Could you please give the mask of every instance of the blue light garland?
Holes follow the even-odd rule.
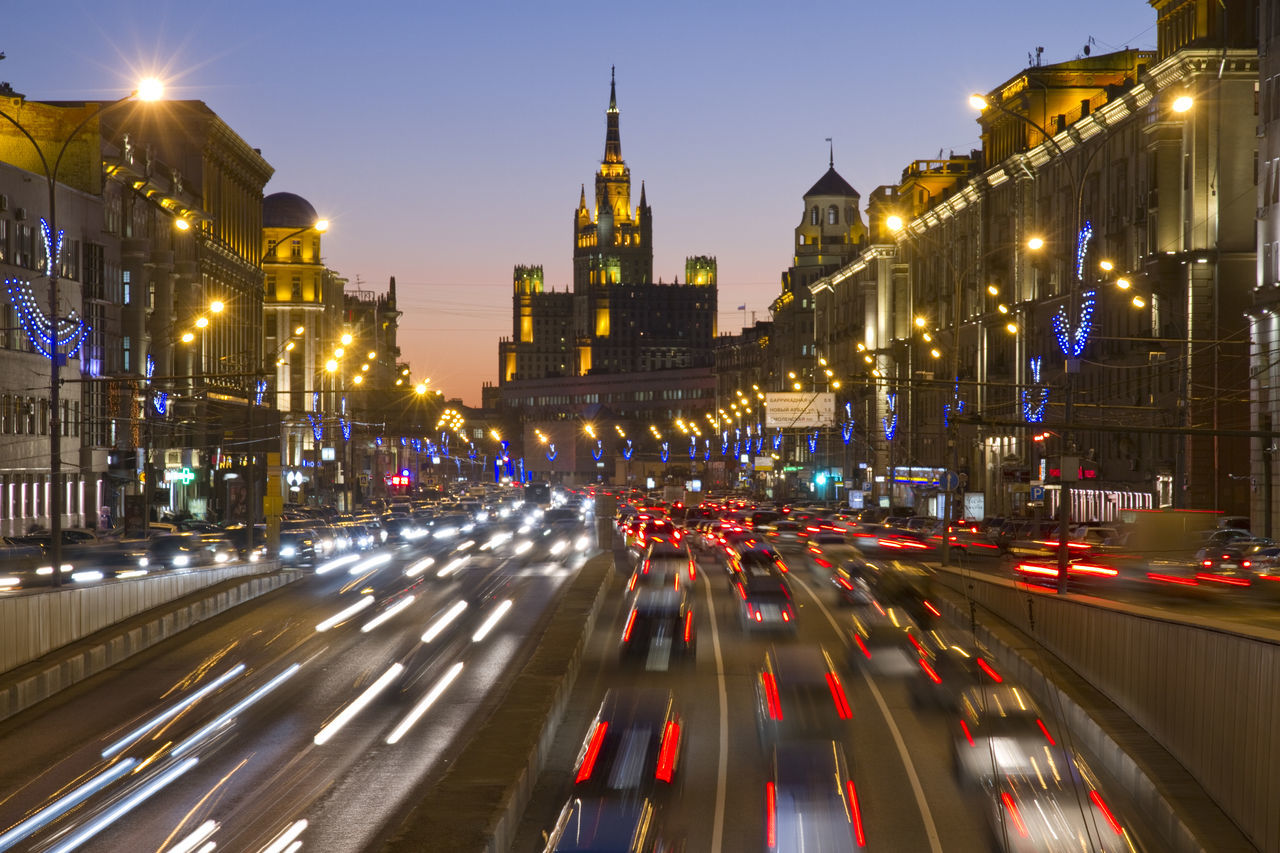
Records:
[[[669,447],[669,442],[666,441],[661,442],[661,447],[659,455],[660,459],[664,464],[668,462],[670,456]]]
[[[546,452],[546,457],[549,462],[554,462],[558,455],[558,452],[554,443],[550,443]]]
[[[630,461],[634,453],[634,447],[631,439],[627,439],[625,447],[623,448],[621,452],[625,460]]]
[[[772,448],[774,451],[778,451],[782,445],[783,436],[780,427],[772,438]]]
[[[600,461],[603,455],[603,441],[597,438],[595,448],[590,452],[594,461]]]
[[[697,440],[696,436],[690,436],[691,443],[688,449],[688,453],[691,460],[695,460],[697,453]]]
[[[897,393],[886,394],[886,406],[888,417],[882,419],[882,428],[887,441],[893,441],[898,424],[898,416],[896,411]]]
[[[960,396],[958,378],[955,383],[953,394],[953,403],[944,404],[943,411],[944,428],[949,427],[949,421],[952,410],[958,415],[964,412],[965,401]]]
[[[255,405],[261,406],[262,405],[265,393],[268,387],[268,382],[264,378],[257,381],[255,399]]]
[[[90,329],[80,318],[73,308],[65,318],[59,317],[52,323],[32,295],[30,282],[18,279],[6,279],[5,283],[10,300],[14,306],[20,323],[33,347],[45,357],[52,359],[55,349],[61,355],[72,356],[78,352]],[[62,251],[64,232],[60,230],[55,241],[48,222],[42,218],[40,222],[46,256],[45,275],[51,278]]]
[[[1033,388],[1021,391],[1022,407],[1025,420],[1029,423],[1039,423],[1043,422],[1050,389],[1040,384],[1041,380],[1041,357],[1032,357],[1029,362],[1034,384]]]
[[[310,423],[314,440],[318,442],[322,440],[323,436],[323,424],[320,418],[308,412],[307,417]]]
[[[349,440],[351,436],[352,425],[350,419],[340,417],[339,422],[344,440]]]
[[[709,461],[711,454],[711,443],[709,438],[704,440],[704,456],[703,454],[704,461]]]
[[[1086,220],[1081,229],[1078,235],[1076,261],[1076,278],[1082,281],[1084,265],[1089,243],[1093,234],[1091,222]]]
[[[816,453],[819,435],[819,433],[816,429],[813,434],[807,437],[808,448],[810,454]]]

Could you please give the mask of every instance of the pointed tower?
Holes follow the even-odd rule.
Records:
[[[652,258],[650,213],[643,192],[638,210],[633,210],[630,198],[630,171],[622,157],[616,90],[616,76],[611,72],[610,95],[606,118],[605,152],[595,179],[595,209],[587,212],[584,187],[575,217],[574,292],[584,293],[594,288],[625,284],[644,284],[652,281]]]

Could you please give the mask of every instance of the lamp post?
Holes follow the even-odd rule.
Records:
[[[64,332],[59,315],[59,267],[62,238],[57,219],[57,179],[63,158],[71,144],[90,121],[136,97],[144,102],[158,100],[163,94],[163,86],[158,80],[150,78],[140,82],[138,88],[88,114],[69,132],[59,148],[51,166],[40,144],[20,122],[6,112],[0,111],[0,116],[22,134],[35,150],[47,184],[48,202],[46,277],[49,283],[49,316],[42,321],[49,333],[46,341],[50,363],[50,416],[49,423],[50,445],[50,554],[54,587],[61,586],[61,558],[62,514],[64,506],[61,479],[61,433],[62,427],[60,389],[61,383],[60,372],[64,356],[61,352]],[[74,323],[71,340],[83,336],[78,323]]]

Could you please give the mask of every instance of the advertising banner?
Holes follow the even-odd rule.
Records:
[[[766,392],[766,428],[773,429],[809,428],[835,426],[835,394],[831,392]]]

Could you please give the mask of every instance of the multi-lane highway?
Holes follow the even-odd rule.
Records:
[[[903,677],[849,667],[845,661],[850,610],[839,605],[827,579],[796,553],[788,554],[797,613],[796,633],[763,634],[743,631],[740,601],[728,581],[722,558],[704,553],[699,557],[700,577],[692,592],[699,634],[696,663],[657,671],[618,666],[618,644],[629,614],[625,588],[632,560],[619,550],[614,592],[593,633],[569,710],[557,735],[555,747],[524,816],[514,849],[521,852],[543,850],[544,836],[573,792],[576,763],[602,696],[614,687],[660,687],[672,690],[684,719],[685,746],[676,787],[662,800],[658,814],[668,838],[684,839],[687,851],[764,850],[768,758],[757,729],[755,683],[770,644],[820,646],[830,651],[840,671],[854,713],[841,738],[857,788],[868,849],[957,853],[992,850],[994,841],[980,796],[959,786],[953,764],[952,744],[957,722],[941,710],[913,706]],[[1112,806],[1120,814],[1126,809],[1119,791]],[[1131,825],[1135,837],[1144,831]]]
[[[323,563],[305,578],[177,636],[0,724],[0,850],[200,851],[375,850],[378,840],[460,744],[500,682],[528,653],[528,640],[562,583],[584,559],[583,542],[574,542],[555,559],[519,543],[537,532],[516,535],[486,548],[494,531],[481,529],[444,541],[427,538]]]

